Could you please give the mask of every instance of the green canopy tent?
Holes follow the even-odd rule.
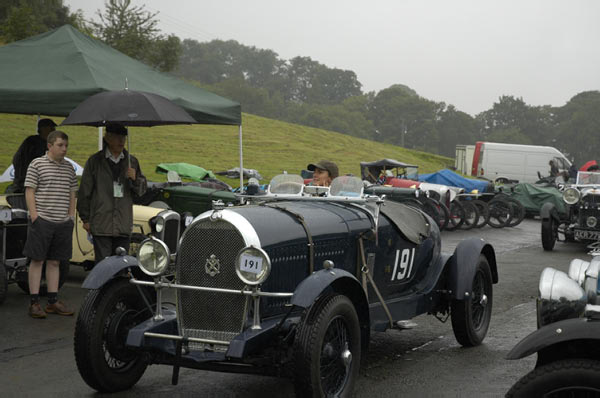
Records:
[[[86,35],[69,25],[65,25],[54,30],[0,47],[0,113],[39,114],[55,116],[67,116],[77,105],[90,96],[103,91],[129,89],[154,93],[165,97],[182,107],[200,124],[235,125],[239,126],[240,152],[240,167],[242,167],[242,149],[241,108],[240,104],[209,92],[168,74],[160,72]]]

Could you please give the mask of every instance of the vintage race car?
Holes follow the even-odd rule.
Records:
[[[579,171],[575,184],[563,189],[563,199],[567,206],[566,215],[560,212],[553,203],[545,203],[540,210],[541,224],[541,239],[544,250],[552,251],[557,240],[570,242],[577,241],[589,244],[593,244],[600,241],[600,172]]]
[[[567,274],[552,268],[547,268],[542,272],[539,283],[539,296],[537,300],[537,323],[538,329],[519,342],[508,355],[507,359],[519,359],[538,353],[535,368],[515,383],[505,396],[510,398],[549,397],[600,397],[600,291],[597,286],[600,268],[600,253],[594,250],[591,262],[578,259],[572,260]]]
[[[99,392],[125,391],[137,383],[150,363],[172,365],[172,383],[177,385],[180,367],[229,372],[254,373],[293,378],[297,396],[351,396],[361,362],[365,359],[371,331],[411,327],[409,319],[428,312],[443,321],[450,317],[456,340],[464,346],[476,346],[484,341],[492,314],[493,284],[499,282],[494,248],[479,237],[462,241],[452,255],[442,254],[439,228],[423,212],[403,204],[364,194],[362,181],[354,177],[337,177],[330,187],[305,186],[302,177],[288,174],[275,177],[264,194],[238,196],[245,203],[233,207],[216,202],[213,209],[198,215],[182,234],[174,268],[169,266],[170,249],[160,241],[153,238],[141,243],[137,258],[120,253],[96,265],[82,286],[90,290],[82,305],[76,323],[74,352],[79,373],[88,385]],[[167,300],[163,297],[169,294],[176,297]]]

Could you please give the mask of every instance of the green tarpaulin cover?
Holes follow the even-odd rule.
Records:
[[[529,214],[539,214],[539,212],[544,203],[548,202],[552,202],[558,211],[563,214],[566,213],[565,203],[562,198],[562,194],[556,187],[546,187],[539,185],[527,183],[519,183],[514,186],[514,190],[511,196],[521,202]]]
[[[240,104],[209,92],[168,74],[160,72],[80,32],[68,24],[57,29],[0,47],[0,113],[39,114],[57,116],[66,116],[80,103],[89,96],[103,91],[129,89],[154,93],[164,96],[182,107],[199,123],[208,124],[241,125],[241,108]]]
[[[166,174],[170,171],[174,171],[178,173],[180,177],[187,178],[196,181],[201,181],[208,177],[211,178],[216,178],[212,171],[204,169],[202,167],[186,163],[162,163],[156,166],[156,172]]]

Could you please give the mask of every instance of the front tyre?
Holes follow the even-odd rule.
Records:
[[[543,219],[541,223],[541,236],[543,249],[546,251],[552,251],[555,245],[558,233],[558,224],[555,219],[551,216],[547,219]]]
[[[506,395],[507,398],[516,398],[557,397],[595,397],[600,396],[600,362],[596,360],[582,359],[567,359],[549,363],[533,370],[523,377],[515,384],[511,388]]]
[[[296,396],[301,397],[350,397],[358,374],[361,358],[361,340],[359,320],[353,304],[346,296],[338,295],[324,297],[317,301],[305,315],[297,331],[294,346],[294,380]]]
[[[118,278],[97,290],[91,290],[85,298],[78,316],[75,329],[74,350],[77,367],[84,381],[91,387],[100,392],[115,392],[129,389],[141,378],[145,371],[147,364],[140,356],[126,347],[125,343],[128,332],[131,328],[151,316],[151,311],[145,304],[136,286],[130,284],[128,279]]]
[[[493,300],[492,275],[489,264],[485,256],[480,254],[474,277],[472,281],[472,286],[469,297],[463,300],[453,300],[451,304],[451,318],[453,331],[456,339],[462,346],[475,346],[481,344],[485,337],[490,323]]]

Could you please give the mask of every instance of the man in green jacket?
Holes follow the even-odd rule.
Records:
[[[84,169],[78,195],[77,209],[85,229],[92,235],[95,254],[96,264],[105,258],[115,254],[116,248],[120,246],[128,250],[133,226],[133,198],[144,194],[148,183],[141,171],[138,160],[124,149],[127,135],[127,128],[119,124],[107,124],[106,129],[105,140],[105,148],[91,156],[86,163]]]

